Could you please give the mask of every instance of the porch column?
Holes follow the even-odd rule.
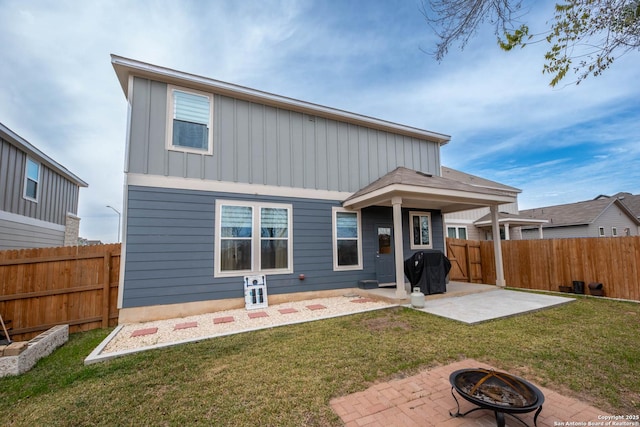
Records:
[[[510,240],[510,228],[508,223],[506,223],[504,224],[505,234],[505,240]]]
[[[495,259],[496,275],[496,285],[501,287],[505,287],[506,285],[504,277],[503,262],[502,254],[501,249],[501,245],[499,223],[499,213],[497,205],[492,205],[490,208],[492,223],[492,227],[494,246]]]
[[[538,228],[539,228],[539,239],[543,239],[544,237],[543,238],[543,233],[542,224],[540,224]]]
[[[402,220],[401,208],[402,206],[402,197],[393,197],[391,202],[393,207],[394,239],[395,260],[396,280],[396,298],[401,299],[407,299],[407,293],[405,288],[404,271],[403,235]]]

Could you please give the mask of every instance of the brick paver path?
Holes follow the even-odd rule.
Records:
[[[331,405],[347,427],[403,427],[422,426],[455,427],[462,426],[495,427],[496,423],[494,412],[488,410],[476,411],[463,418],[453,418],[448,412],[456,412],[456,403],[451,394],[449,375],[458,369],[475,368],[496,369],[490,366],[471,359],[466,359],[452,364],[424,371],[414,376],[375,385],[364,391],[333,399]],[[542,411],[537,420],[537,427],[569,425],[583,425],[579,422],[602,422],[601,416],[610,415],[605,412],[572,398],[565,397],[555,392],[535,384],[541,390],[545,397]],[[463,413],[476,406],[456,395],[460,404],[460,409]],[[520,414],[519,417],[532,427],[535,411],[527,414]],[[506,426],[523,426],[518,421],[506,415]]]

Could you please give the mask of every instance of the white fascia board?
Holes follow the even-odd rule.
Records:
[[[447,135],[387,121],[346,111],[299,100],[224,82],[159,66],[122,57],[111,54],[112,63],[124,93],[128,98],[128,79],[130,75],[135,75],[201,90],[296,111],[311,115],[344,121],[394,133],[402,134],[444,145],[450,141],[451,137]]]
[[[390,198],[392,193],[401,197],[422,197],[428,200],[440,201],[456,203],[481,204],[487,206],[506,203],[510,203],[516,201],[514,196],[474,193],[457,190],[415,186],[403,184],[394,184],[363,195],[348,201],[343,204],[344,207],[363,207],[371,201]]]
[[[204,191],[245,194],[294,198],[298,198],[341,201],[351,196],[354,193],[337,191],[286,187],[257,184],[241,183],[220,181],[206,180],[195,178],[188,178],[164,176],[129,173],[126,177],[126,182],[127,186],[137,186]]]
[[[3,124],[0,122],[0,137],[6,140],[13,145],[17,146],[20,150],[27,153],[31,157],[41,163],[44,163],[47,167],[80,187],[88,187],[87,183],[75,175],[62,165],[48,156],[36,147],[14,132]]]
[[[503,218],[498,220],[499,223],[508,223],[513,222],[523,226],[541,224],[545,224],[549,222],[548,220],[523,219],[507,218]],[[492,224],[491,220],[488,220],[480,222],[475,222],[474,224],[479,227],[482,226],[488,226]]]

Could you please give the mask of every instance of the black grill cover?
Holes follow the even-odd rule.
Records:
[[[409,258],[404,261],[404,271],[411,284],[412,287],[420,287],[421,292],[426,295],[446,292],[446,278],[451,268],[451,264],[447,257],[439,250],[423,250],[415,253]]]

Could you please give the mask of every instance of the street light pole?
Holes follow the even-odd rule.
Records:
[[[111,209],[118,214],[118,243],[120,243],[120,239],[121,221],[121,214],[118,210],[113,207],[109,205],[106,206],[106,207]]]

